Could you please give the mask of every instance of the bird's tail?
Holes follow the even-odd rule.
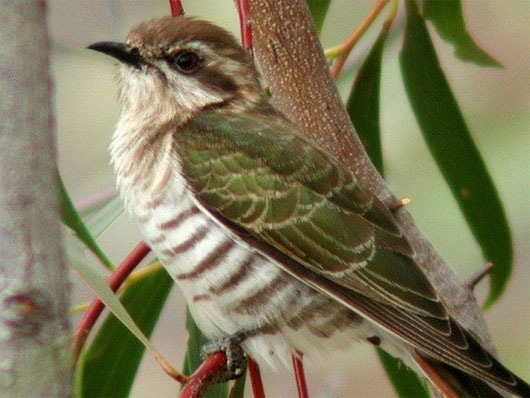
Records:
[[[458,369],[434,359],[419,354],[413,356],[413,360],[423,372],[427,379],[441,391],[445,398],[488,397],[486,398],[505,397],[507,396],[481,379],[474,377]],[[524,398],[530,397],[530,388],[528,384],[514,375],[518,383],[508,390],[511,393]]]

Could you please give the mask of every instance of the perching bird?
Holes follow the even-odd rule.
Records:
[[[136,219],[145,238],[183,292],[196,323],[207,337],[214,339],[244,332],[243,349],[260,364],[287,363],[293,351],[311,357],[333,353],[360,340],[379,346],[443,389],[444,384],[461,396],[501,396],[499,391],[530,397],[530,386],[500,364],[473,336],[450,317],[443,302],[413,258],[415,254],[397,224],[392,212],[370,192],[334,157],[302,133],[269,104],[251,57],[228,32],[210,23],[183,17],[167,17],[140,24],[129,33],[126,43],[99,42],[89,47],[120,60],[119,75],[121,114],[111,145],[111,155],[122,197],[130,214]]]

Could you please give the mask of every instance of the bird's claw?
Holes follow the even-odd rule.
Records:
[[[206,344],[201,347],[201,356],[203,360],[208,356],[221,351],[225,353],[227,359],[226,368],[226,374],[222,376],[223,381],[235,379],[241,376],[246,368],[247,364],[245,353],[241,347],[241,343],[244,341],[248,334],[246,331],[239,331],[234,334]]]

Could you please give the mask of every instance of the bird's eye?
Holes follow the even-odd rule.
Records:
[[[199,56],[195,53],[191,51],[183,51],[174,56],[172,60],[172,66],[179,71],[183,73],[187,73],[188,74],[193,73],[199,69],[201,60]]]

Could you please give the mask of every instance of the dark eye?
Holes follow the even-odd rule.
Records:
[[[174,56],[172,60],[172,66],[181,72],[186,73],[192,73],[196,71],[200,67],[200,63],[201,59],[197,54],[191,51],[183,51]]]

